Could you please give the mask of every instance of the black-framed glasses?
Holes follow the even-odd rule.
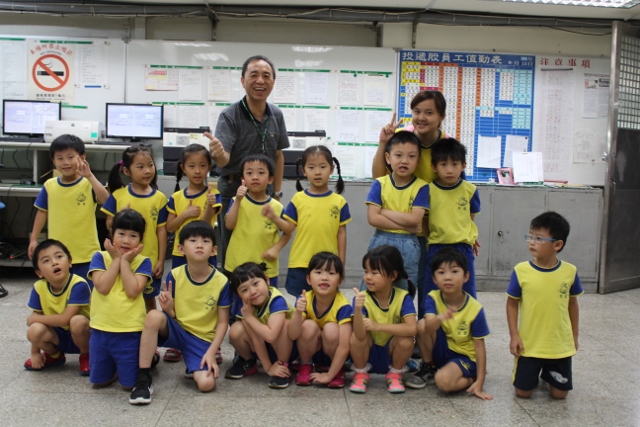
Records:
[[[540,244],[547,241],[551,242],[555,242],[559,239],[541,237],[539,236],[533,236],[529,234],[525,234],[524,236],[526,241],[529,242],[535,242],[536,244]]]

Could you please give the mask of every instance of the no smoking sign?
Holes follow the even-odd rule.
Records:
[[[75,90],[75,48],[74,44],[59,41],[29,40],[28,71],[27,93],[28,99],[70,103],[73,101]]]
[[[38,58],[35,62],[32,69],[32,78],[37,87],[47,92],[55,92],[63,89],[68,82],[70,77],[70,71],[67,62],[60,56],[53,54],[47,54]]]

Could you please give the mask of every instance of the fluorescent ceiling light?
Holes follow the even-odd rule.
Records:
[[[558,5],[581,6],[616,8],[621,8],[625,9],[633,7],[640,3],[640,0],[496,0],[498,1],[543,4]]]

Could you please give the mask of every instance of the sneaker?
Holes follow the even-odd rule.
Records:
[[[345,386],[346,382],[345,372],[342,368],[336,375],[328,384],[328,388],[333,389],[337,389],[342,388]]]
[[[168,348],[165,352],[163,359],[166,363],[167,362],[173,363],[181,361],[183,359],[183,355],[181,351],[177,349],[173,348]]]
[[[313,364],[300,364],[298,371],[295,378],[296,385],[301,386],[307,386],[311,385],[311,381],[310,376],[313,371]]]
[[[436,374],[436,367],[432,364],[422,363],[421,367],[419,371],[412,375],[407,375],[405,379],[405,385],[410,388],[415,389],[421,389],[434,382],[435,372]]]
[[[193,372],[189,372],[189,369],[187,368],[185,368],[185,371],[184,378],[191,379],[195,378]]]
[[[79,359],[80,371],[80,375],[83,376],[89,376],[90,374],[90,370],[89,355],[88,353],[86,354],[80,354]]]
[[[349,390],[354,393],[362,394],[366,392],[367,388],[367,384],[371,376],[367,373],[362,373],[356,372],[353,376],[351,384]]]
[[[252,375],[258,373],[257,363],[255,359],[246,360],[242,357],[238,356],[233,365],[227,370],[225,374],[225,378],[230,379],[240,379],[246,376]]]
[[[156,366],[157,366],[160,361],[161,358],[160,353],[158,348],[157,347],[154,355],[152,359],[151,365],[150,367],[152,368]]]
[[[27,360],[24,364],[25,369],[31,371],[40,371],[44,369],[63,365],[66,361],[64,353],[59,353],[61,355],[56,358],[52,357],[49,353],[43,352],[45,359],[45,363],[43,367],[38,369],[33,368],[32,365],[31,358]]]
[[[405,387],[402,381],[402,373],[394,373],[390,372],[386,374],[385,378],[387,382],[389,392],[394,394],[401,393],[405,393]]]
[[[151,396],[153,392],[153,387],[151,381],[147,378],[143,378],[136,381],[136,385],[133,389],[130,395],[129,403],[135,405],[146,405],[151,403]]]
[[[219,348],[216,353],[215,358],[217,364],[221,364],[223,361],[223,357]]]
[[[419,366],[417,361],[413,359],[410,358],[407,362],[404,369],[405,372],[415,372],[418,370]]]
[[[291,376],[287,377],[271,376],[268,385],[271,388],[280,389],[287,388],[289,385],[291,381]],[[289,366],[285,362],[284,366]]]

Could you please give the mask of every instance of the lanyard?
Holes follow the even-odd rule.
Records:
[[[264,120],[264,129],[261,129],[253,115],[248,107],[245,102],[244,97],[242,100],[242,104],[250,116],[253,124],[261,141],[262,151],[266,155],[266,146],[265,144],[268,133],[268,129],[269,115]]]

